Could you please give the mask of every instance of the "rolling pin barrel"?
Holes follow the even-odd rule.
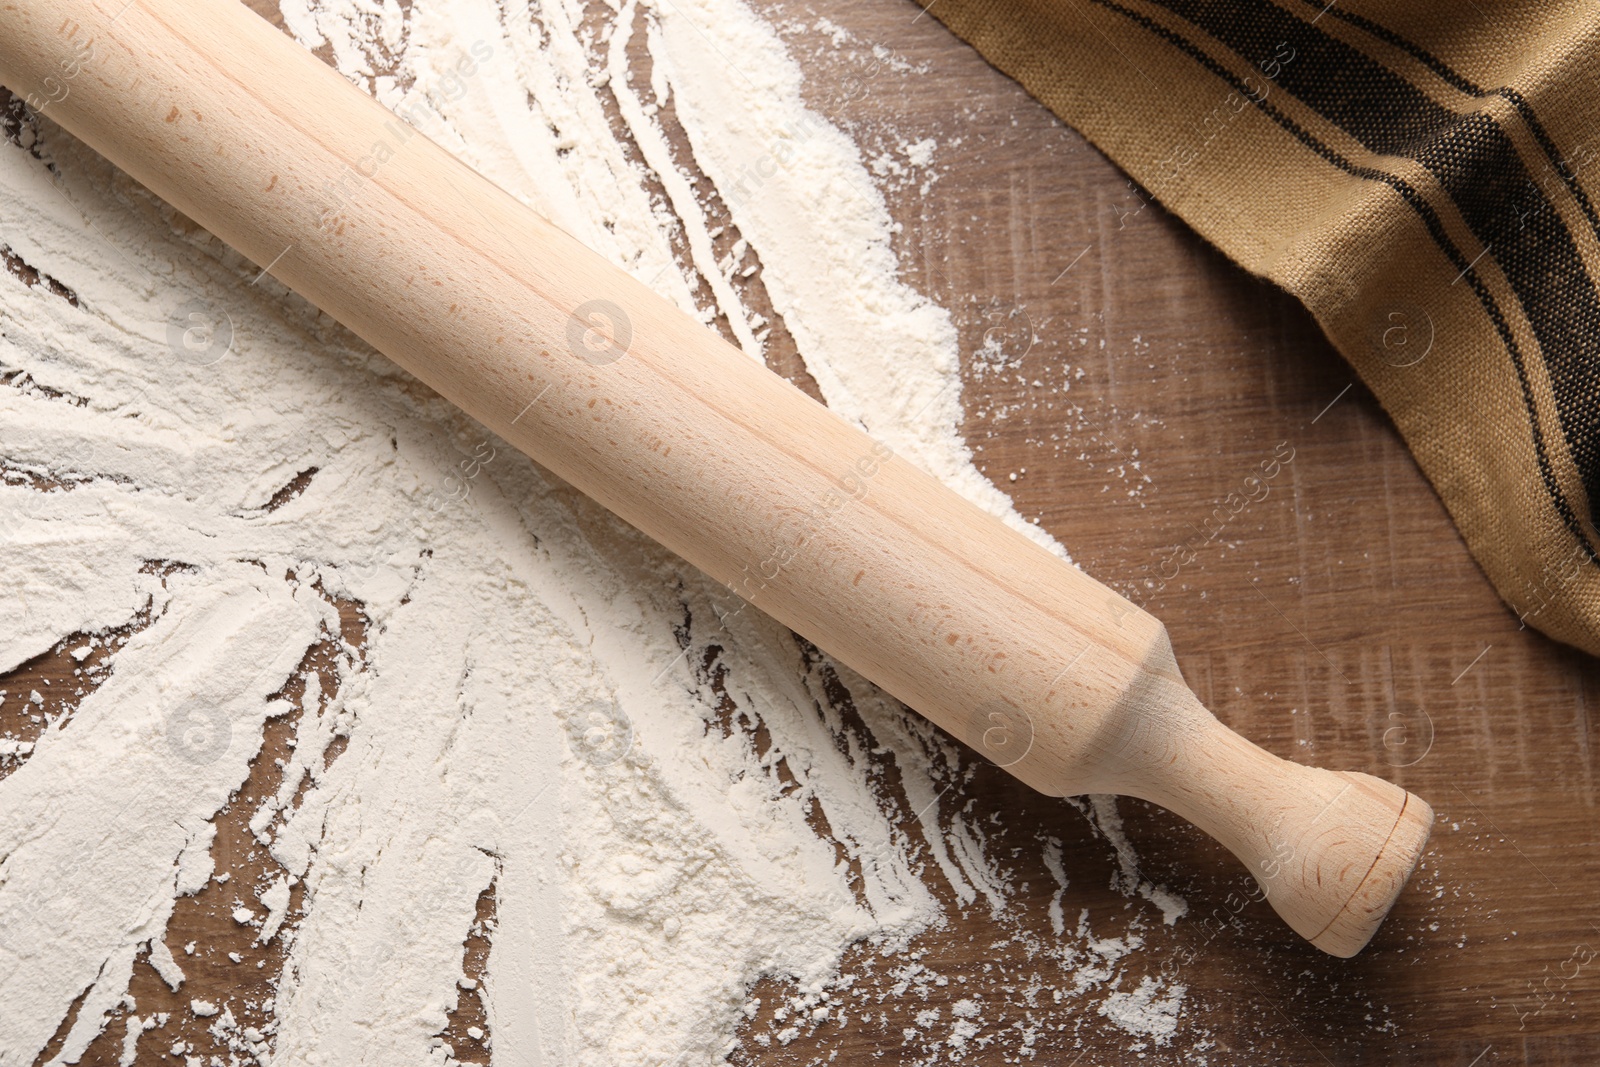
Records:
[[[1055,796],[1107,791],[1152,799],[1196,823],[1241,857],[1290,926],[1328,952],[1350,956],[1368,941],[1404,883],[1432,826],[1428,805],[1385,781],[1286,763],[1227,730],[1188,691],[1160,622],[966,501],[749,358],[432,143],[234,0],[3,0],[0,4],[0,82],[549,469],[1038,789]]]

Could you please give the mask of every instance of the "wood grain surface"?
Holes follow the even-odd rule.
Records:
[[[1354,960],[1329,959],[1287,931],[1263,902],[1244,903],[1249,877],[1219,846],[1170,814],[1134,801],[1120,805],[1145,878],[1185,896],[1190,913],[1170,927],[1123,892],[1119,857],[1073,804],[1039,797],[1002,772],[974,762],[965,808],[1019,888],[1005,914],[945,894],[952,922],[921,937],[919,963],[944,978],[895,991],[889,965],[863,950],[846,1026],[824,1024],[784,1045],[746,1041],[735,1061],[756,1064],[896,1061],[1061,1064],[1590,1064],[1600,1057],[1600,913],[1594,728],[1586,707],[1600,680],[1594,661],[1524,628],[1497,599],[1384,414],[1294,302],[1232,268],[1087,145],[915,6],[900,0],[762,2],[781,22],[821,112],[850,128],[868,158],[932,137],[938,180],[885,183],[906,279],[952,311],[963,334],[965,429],[985,471],[1092,573],[1164,619],[1186,678],[1218,718],[1279,755],[1393,779],[1433,803],[1438,820],[1421,869],[1371,946]],[[142,1012],[185,1009],[191,996],[230,1001],[243,1022],[258,1021],[280,959],[227,917],[233,897],[216,883],[179,904],[168,939],[191,979],[173,995],[141,960],[131,989]],[[1064,843],[1066,924],[1142,942],[1123,962],[1122,989],[1150,975],[1187,987],[1177,1031],[1166,1042],[1132,1037],[1095,1010],[1101,999],[1058,996],[1077,964],[1049,951],[1056,883],[1039,858],[1044,838]],[[276,720],[249,782],[219,822],[217,866],[249,881],[268,863],[243,826],[258,797],[272,792],[292,722]],[[67,657],[70,642],[0,681],[0,688],[51,692],[46,708],[66,710],[96,671]],[[1273,452],[1293,451],[1267,494],[1217,529],[1213,511]],[[488,1050],[466,1032],[485,1023],[475,996],[465,995],[447,1037],[460,1060],[488,1063]],[[822,15],[908,64],[869,65],[816,24]],[[975,999],[983,1028],[963,1049],[944,1044],[954,1004]],[[466,953],[469,973],[481,973],[495,907],[486,897]],[[807,384],[787,334],[775,329],[772,366]],[[767,982],[749,1035],[768,1033],[781,982]],[[175,1026],[140,1044],[139,1063],[167,1062]],[[122,1028],[114,1024],[82,1062],[116,1063]],[[836,87],[865,77],[872,90],[839,101]],[[359,640],[360,607],[346,605],[347,636]],[[211,1052],[203,1027],[188,1027],[195,1054]],[[914,1017],[933,1009],[946,1025],[917,1028]],[[270,18],[275,0],[252,0]]]

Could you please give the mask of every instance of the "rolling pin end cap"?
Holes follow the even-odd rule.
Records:
[[[1348,773],[1348,777],[1361,780],[1370,790],[1384,796],[1397,810],[1393,826],[1352,895],[1322,931],[1309,937],[1312,944],[1330,954],[1343,958],[1353,957],[1369,942],[1394,904],[1420,858],[1433,825],[1433,811],[1426,802],[1401,788],[1363,774]]]

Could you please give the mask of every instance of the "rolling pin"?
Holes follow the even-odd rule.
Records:
[[[0,0],[0,82],[555,474],[1037,789],[1054,796],[1112,792],[1151,800],[1199,826],[1243,860],[1272,906],[1295,931],[1328,953],[1349,957],[1369,941],[1409,876],[1433,823],[1427,803],[1368,774],[1315,769],[1279,759],[1221,725],[1186,687],[1161,622],[967,501],[738,350],[421,135],[235,0]]]

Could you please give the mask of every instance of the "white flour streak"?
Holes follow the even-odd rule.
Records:
[[[708,283],[719,308],[725,312],[740,346],[749,354],[759,359],[762,349],[726,271],[718,262],[711,235],[689,180],[674,163],[666,139],[629,84],[627,49],[637,12],[636,0],[628,0],[620,13],[608,47],[607,84],[616,99],[633,138],[645,160],[664,187],[674,213],[684,226],[695,268]]]
[[[30,1063],[84,996],[60,1056],[70,1060],[105,1024],[142,952],[174,990],[190,980],[164,940],[175,902],[211,880],[215,817],[244,779],[290,678],[306,677],[292,757],[249,827],[276,867],[261,884],[235,887],[257,939],[288,946],[266,1033],[234,1040],[247,1059],[329,1065],[444,1063],[443,1033],[462,993],[464,944],[481,895],[493,889],[496,917],[483,992],[496,1063],[718,1063],[734,1046],[755,979],[791,978],[809,1019],[822,1019],[845,952],[864,939],[889,952],[947,917],[941,896],[1003,913],[1011,887],[974,823],[940,811],[959,784],[957,748],[847,670],[836,670],[861,719],[848,723],[825,693],[826,674],[783,629],[754,611],[727,616],[721,589],[502,445],[269,280],[249,286],[258,269],[191,227],[57,130],[48,131],[51,170],[18,147],[0,149],[0,215],[13,253],[75,292],[77,303],[0,272],[0,425],[10,479],[0,485],[7,598],[0,606],[0,672],[72,635],[150,620],[114,657],[111,678],[45,732],[0,792],[0,1066]],[[505,19],[489,0],[284,0],[286,24],[306,46],[327,46],[342,72],[392,106],[422,101],[425,132],[704,322],[724,314],[738,344],[759,359],[765,335],[717,233],[707,223],[712,185],[764,269],[757,278],[830,404],[983,506],[1056,548],[975,470],[962,437],[957,337],[948,314],[899,280],[889,215],[852,141],[801,105],[799,71],[769,26],[739,0],[627,1],[602,25],[576,0]],[[1164,1041],[1183,990],[1142,987],[1106,1003],[1105,1015],[1134,1032]],[[299,667],[314,644],[341,641],[336,596],[364,605],[365,647],[340,646],[336,686]],[[124,1059],[160,1046],[165,1016],[139,1018],[128,1004]],[[669,94],[704,182],[682,171],[659,115]],[[197,321],[231,333],[225,355],[198,359],[182,340]],[[215,1032],[240,1030],[227,1005],[204,1011]],[[976,1040],[984,1020],[962,1016],[951,1048]],[[873,766],[895,766],[900,787],[885,791]],[[1111,962],[1079,984],[1092,989],[1115,973]],[[844,853],[812,829],[820,815]]]
[[[175,860],[236,785],[259,744],[261,724],[274,709],[267,701],[314,637],[319,614],[303,602],[310,590],[294,591],[248,564],[220,565],[205,582],[174,581],[171,602],[158,622],[123,648],[123,669],[80,707],[69,732],[47,732],[24,769],[5,782],[5,819],[0,825],[0,855],[6,856],[4,885],[0,887],[0,935],[14,964],[0,969],[0,1003],[6,1003],[7,1039],[29,1031],[49,1037],[69,1002],[94,983],[61,1055],[75,1059],[100,1028],[100,1019],[122,996],[139,943],[162,935],[173,901]],[[217,756],[173,775],[175,724],[192,714],[203,716],[211,735],[197,742]],[[87,975],[70,965],[91,961],[95,969]],[[39,946],[49,946],[54,959],[39,959]]]

